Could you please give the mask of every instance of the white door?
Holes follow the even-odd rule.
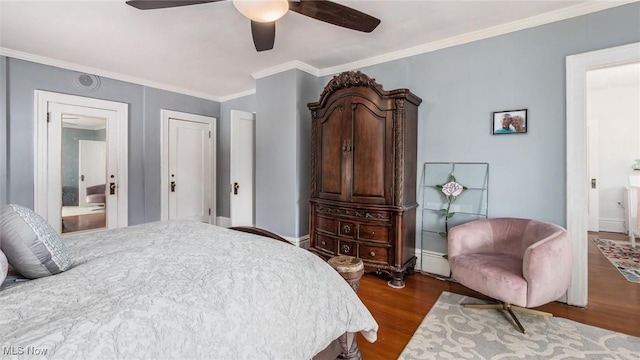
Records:
[[[230,170],[231,188],[230,195],[230,206],[231,226],[254,226],[254,184],[255,154],[255,115],[252,113],[234,110],[231,110]]]
[[[114,228],[127,226],[128,217],[127,206],[127,105],[119,103],[41,91],[36,91],[37,114],[36,119],[36,159],[34,200],[34,209],[47,220],[59,233],[88,230],[100,228]],[[95,161],[105,165],[102,174],[97,176],[102,178],[96,181],[106,184],[105,208],[101,210],[104,214],[98,221],[95,214],[73,214],[73,218],[63,219],[63,183],[62,168],[64,149],[70,146],[78,149],[78,144],[68,144],[69,137],[63,138],[63,127],[88,131],[98,127],[105,133],[106,145],[103,158]],[[79,166],[78,158],[71,159]],[[76,171],[74,177],[78,176]]]
[[[78,160],[79,166],[78,181],[79,187],[78,198],[80,207],[95,206],[95,204],[87,203],[86,198],[87,193],[86,188],[92,186],[106,184],[106,144],[104,141],[84,140],[79,140],[79,155]]]
[[[163,129],[162,192],[162,220],[187,219],[210,223],[215,216],[215,119],[198,115],[162,110]]]

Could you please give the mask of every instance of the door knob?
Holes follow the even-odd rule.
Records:
[[[171,181],[170,185],[171,189],[171,192],[175,192],[176,183],[175,181]]]
[[[110,195],[114,195],[115,193],[116,186],[115,182],[111,182],[109,187],[110,191]]]
[[[239,185],[237,182],[235,182],[233,187],[234,195],[237,195],[238,194],[238,190],[240,186]]]

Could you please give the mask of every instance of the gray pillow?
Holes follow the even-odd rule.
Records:
[[[0,286],[6,278],[8,273],[8,262],[6,257],[2,251],[0,249]]]
[[[22,206],[11,204],[0,207],[0,248],[7,258],[12,267],[26,277],[33,279],[56,274],[68,269],[71,263],[70,256],[65,245],[60,237],[47,221],[32,210]]]

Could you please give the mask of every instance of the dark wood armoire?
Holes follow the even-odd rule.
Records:
[[[415,265],[416,212],[417,130],[418,107],[422,100],[407,89],[385,91],[375,80],[358,71],[341,73],[333,78],[324,89],[318,102],[307,104],[312,114],[310,226],[310,250],[326,259],[338,255],[358,256],[363,262],[367,272],[385,273],[393,279],[388,284],[393,287],[404,287],[404,274],[413,272]]]

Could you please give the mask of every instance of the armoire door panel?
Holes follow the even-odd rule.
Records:
[[[385,203],[386,176],[387,170],[385,161],[388,156],[386,146],[380,146],[386,142],[386,118],[373,113],[366,107],[362,105],[356,105],[353,109],[353,132],[352,136],[353,142],[353,148],[351,161],[352,167],[352,178],[351,201],[366,203],[381,204]]]
[[[343,157],[343,114],[339,107],[334,107],[320,123],[319,160],[319,165],[318,174],[320,174],[319,189],[319,197],[328,199],[339,200],[344,200],[346,196],[344,192],[343,175],[344,168],[342,159]]]

